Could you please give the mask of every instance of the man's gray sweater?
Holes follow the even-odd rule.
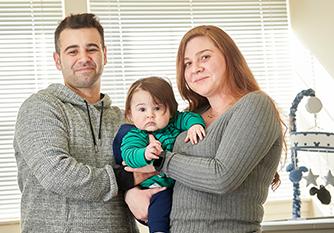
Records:
[[[58,84],[53,84],[33,95],[22,104],[18,114],[15,131],[14,146],[18,169],[18,176],[19,186],[22,193],[21,208],[21,224],[22,232],[41,233],[62,233],[66,232],[77,233],[91,233],[96,232],[110,233],[114,232],[121,233],[137,232],[134,220],[127,208],[122,195],[118,195],[118,189],[113,170],[114,160],[111,147],[114,134],[122,120],[122,115],[119,109],[111,106],[110,98],[106,95],[96,104],[87,106],[83,99],[64,85]]]

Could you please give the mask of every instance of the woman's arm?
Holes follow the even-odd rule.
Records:
[[[216,154],[212,158],[204,157],[198,157],[177,153],[166,152],[166,158],[163,165],[162,170],[168,176],[183,184],[196,190],[220,194],[236,189],[247,177],[268,152],[281,135],[280,125],[273,105],[269,97],[263,94],[255,93],[251,93],[238,102],[235,110],[223,132]],[[206,137],[201,143],[208,147],[213,143]]]

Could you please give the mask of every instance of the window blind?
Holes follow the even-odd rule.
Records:
[[[58,22],[62,17],[62,0],[32,0],[28,1],[10,0],[6,1],[2,0],[0,3],[0,221],[12,219],[18,219],[20,215],[20,193],[17,183],[17,170],[13,147],[13,139],[16,116],[18,110],[23,101],[34,92],[44,87],[50,82],[62,81],[52,61],[52,52],[54,51],[53,34]]]
[[[178,44],[184,33],[192,27],[201,24],[213,24],[221,27],[232,36],[242,51],[262,88],[271,95],[281,108],[286,116],[290,103],[296,92],[292,90],[292,82],[288,43],[288,24],[286,4],[285,0],[269,1],[252,0],[234,1],[219,0],[215,1],[181,0],[144,1],[116,0],[90,0],[89,5],[90,11],[96,14],[100,18],[105,30],[105,37],[108,50],[108,61],[102,79],[102,91],[112,96],[113,104],[123,107],[127,90],[130,84],[136,79],[152,75],[167,77],[171,80],[180,105],[180,110],[186,106],[179,96],[176,86],[175,77],[175,60]],[[50,83],[63,82],[60,73],[56,70],[52,60],[53,46],[53,33],[58,23],[62,18],[62,0],[33,0],[27,1],[11,0],[6,1],[2,0],[0,4],[0,186],[0,221],[19,218],[19,207],[20,193],[17,186],[17,169],[12,145],[16,115],[19,108],[23,101],[34,92],[45,87]],[[290,190],[291,182],[284,182],[276,195],[278,199],[284,196],[291,200],[291,192],[286,192],[286,188]]]
[[[285,0],[247,0],[235,1],[219,0],[213,1],[207,0],[164,0],[160,1],[146,0],[142,1],[118,0],[90,0],[90,11],[98,15],[105,28],[105,36],[108,49],[108,60],[103,79],[103,87],[106,92],[111,94],[115,104],[124,106],[124,101],[128,87],[134,80],[151,75],[167,76],[175,85],[175,61],[178,44],[185,32],[196,25],[207,24],[214,24],[224,29],[236,42],[243,53],[262,88],[267,91],[285,110],[290,99],[289,92],[291,88],[291,71],[289,50],[287,9]],[[288,95],[282,96],[282,90]]]
[[[98,16],[105,29],[105,36],[108,53],[108,61],[102,79],[102,89],[112,97],[113,104],[124,107],[127,89],[134,80],[152,75],[167,77],[171,80],[181,111],[186,105],[178,94],[175,78],[175,68],[176,54],[179,42],[186,31],[195,26],[203,24],[211,24],[221,27],[233,38],[241,50],[261,87],[274,99],[285,117],[287,118],[291,102],[296,94],[292,87],[292,70],[290,61],[288,20],[286,0],[164,0],[160,1],[146,0],[139,1],[123,0],[90,0],[89,10]],[[282,186],[275,192],[270,192],[270,199],[292,199],[292,184],[288,180],[286,172],[281,172]]]

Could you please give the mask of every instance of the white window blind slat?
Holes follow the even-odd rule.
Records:
[[[24,100],[33,93],[45,86],[51,81],[50,77],[53,76],[61,81],[52,61],[53,45],[53,34],[58,22],[62,17],[62,0],[32,0],[28,1],[10,0],[6,1],[2,0],[0,3],[0,221],[12,219],[19,219],[20,215],[20,194],[17,183],[17,170],[13,147],[13,142],[15,122],[18,109]]]

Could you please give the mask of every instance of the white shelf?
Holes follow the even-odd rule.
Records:
[[[269,221],[261,223],[262,227],[263,233],[289,233],[287,232],[296,233],[312,233],[333,233],[334,231],[334,217],[327,217],[325,218],[312,218],[308,219],[288,220]]]

